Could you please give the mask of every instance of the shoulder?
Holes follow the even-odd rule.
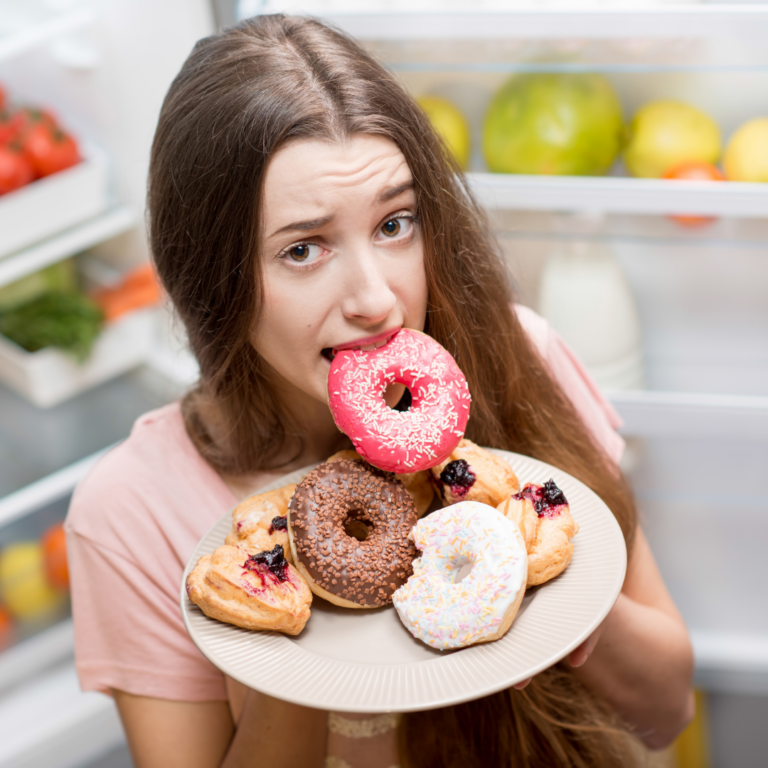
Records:
[[[616,464],[620,461],[624,448],[624,440],[615,432],[622,424],[621,419],[590,374],[572,350],[546,320],[531,309],[521,305],[514,305],[513,309],[521,325],[554,379],[571,402],[598,444]]]
[[[218,476],[197,452],[186,432],[178,402],[139,417],[126,440],[106,453],[75,489],[66,522],[67,531],[125,556],[141,547],[142,541],[155,540],[159,531],[167,539],[198,539],[231,504],[228,491]]]

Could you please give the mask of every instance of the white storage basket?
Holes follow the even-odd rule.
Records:
[[[81,148],[84,159],[76,165],[54,174],[37,180],[15,191],[0,196],[0,258],[10,255],[102,213],[109,206],[108,183],[108,159],[104,151],[90,144],[83,144]]]
[[[122,316],[106,326],[97,340],[88,359],[81,365],[69,356],[54,348],[45,348],[33,353],[28,352],[5,337],[0,336],[0,380],[40,407],[47,408],[141,364],[147,357],[155,341],[158,309],[151,307],[137,310]]]

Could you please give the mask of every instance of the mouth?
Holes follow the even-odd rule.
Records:
[[[379,348],[385,345],[396,332],[401,329],[398,327],[373,337],[369,337],[345,344],[332,348],[324,348],[321,353],[329,362],[332,362],[337,353],[344,350],[369,351]]]

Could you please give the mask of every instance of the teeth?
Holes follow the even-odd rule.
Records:
[[[378,342],[367,345],[362,346],[358,348],[361,351],[370,351],[378,348],[382,346],[386,343],[386,339]]]
[[[365,345],[354,347],[350,347],[344,348],[351,351],[370,351],[376,349],[385,345],[389,339],[384,339],[384,340],[377,342]],[[332,358],[335,354],[335,350],[334,350],[331,355]]]

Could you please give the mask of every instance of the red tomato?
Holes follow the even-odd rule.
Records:
[[[705,162],[694,161],[680,164],[670,169],[663,175],[663,179],[676,180],[707,181],[724,181],[726,176],[715,166]],[[697,226],[709,223],[716,219],[712,217],[683,215],[670,216],[676,222],[685,226]]]
[[[10,615],[6,609],[0,604],[0,636],[4,635],[12,626],[12,619]]]
[[[39,122],[26,135],[23,141],[22,147],[24,154],[38,177],[47,176],[77,164],[82,159],[77,145],[74,138],[58,129],[53,129],[44,122]]]
[[[34,171],[26,158],[17,150],[9,146],[0,145],[0,194],[4,194],[12,191],[24,186],[34,179]]]
[[[12,118],[12,114],[6,110],[2,110],[0,113],[0,144],[5,144],[13,138],[15,133],[15,125]]]
[[[47,529],[44,533],[41,541],[43,552],[46,575],[50,584],[55,587],[64,590],[69,589],[69,578],[67,560],[65,532],[62,523],[57,523]]]
[[[17,110],[4,109],[0,115],[0,142],[14,142],[21,143],[29,132],[36,126],[40,124],[46,125],[53,129],[59,128],[52,114],[48,112],[25,107]]]
[[[4,110],[7,102],[7,94],[5,90],[1,84],[0,86],[0,110]]]

